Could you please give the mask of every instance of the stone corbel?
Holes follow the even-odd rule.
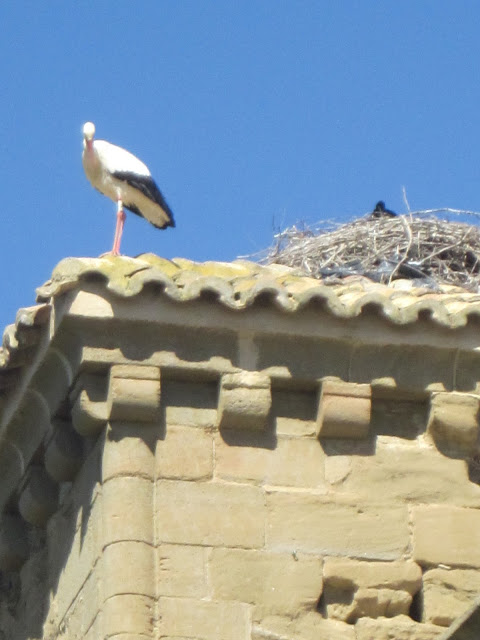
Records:
[[[226,429],[243,429],[261,431],[266,429],[271,408],[272,400],[270,378],[262,373],[242,371],[240,372],[224,374],[221,379],[218,412],[218,427]]]
[[[160,371],[159,367],[128,364],[124,365],[112,365],[110,373],[107,402],[107,414],[110,421],[129,422],[154,422],[159,419],[161,394]]]
[[[451,449],[467,454],[478,452],[479,440],[479,400],[478,396],[468,394],[451,392],[441,392],[432,396],[427,431],[439,447],[446,446]]]
[[[371,418],[371,385],[350,383],[334,380],[322,380],[317,420],[318,428],[318,437],[323,438],[339,438],[362,439],[368,437]]]
[[[79,378],[75,386],[73,395],[74,401],[71,412],[72,422],[75,430],[82,436],[88,437],[97,435],[104,427],[108,419],[108,415],[106,397],[106,384],[104,376],[83,373]]]

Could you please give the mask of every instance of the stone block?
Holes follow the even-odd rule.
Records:
[[[263,492],[258,487],[211,483],[198,483],[163,480],[157,483],[155,510],[156,514],[158,540],[171,543],[210,546],[220,546],[248,548],[262,547],[264,543],[265,509]]]
[[[25,523],[19,516],[3,514],[0,520],[0,570],[5,571],[11,571],[18,570],[26,560],[29,554],[29,547]]]
[[[340,555],[381,560],[392,560],[402,557],[409,545],[409,536],[407,507],[398,505],[374,504],[358,504],[354,501],[341,497],[334,498],[320,495],[308,495],[297,493],[273,492],[267,495],[267,517],[266,540],[267,548],[280,551],[299,551],[324,555]]]
[[[102,493],[104,546],[113,542],[119,542],[129,540],[153,544],[153,507],[154,483],[146,479],[138,477],[115,477],[104,484]]]
[[[400,590],[387,589],[365,588],[359,588],[354,595],[354,600],[356,607],[356,618],[367,617],[371,618],[386,617],[388,618],[400,615],[408,615],[412,600],[412,596],[407,592]]]
[[[371,385],[347,383],[331,380],[323,380],[321,388],[318,417],[318,434],[320,438],[341,438],[360,439],[368,436],[371,418]]]
[[[452,386],[456,350],[412,344],[388,344],[382,343],[377,345],[367,344],[357,344],[351,356],[349,376],[351,380],[373,384],[378,383],[385,385],[388,380],[398,389],[415,392],[421,390],[450,390]]]
[[[269,377],[257,372],[244,372],[225,374],[221,378],[218,413],[218,426],[223,429],[244,429],[262,431],[266,429],[271,407],[271,385]]]
[[[216,429],[217,425],[217,408],[202,408],[182,406],[167,406],[165,408],[165,420],[167,427],[171,425],[176,425],[204,429]]]
[[[316,380],[324,376],[337,376],[342,379],[348,378],[351,350],[351,341],[332,338],[325,339],[319,338],[318,332],[314,338],[309,338],[298,335],[292,336],[264,335],[255,339],[259,349],[258,370],[264,370],[271,367],[283,368],[291,378]],[[312,331],[316,331],[320,322],[328,321],[328,315],[323,318],[315,312],[311,316],[312,324]]]
[[[292,618],[284,616],[268,616],[252,625],[252,631],[251,640],[356,640],[355,631],[353,626],[336,620],[328,620],[324,619],[316,612],[310,612],[292,619]]]
[[[211,433],[197,428],[173,426],[168,426],[165,438],[158,440],[156,447],[156,474],[158,478],[186,480],[205,480],[211,478],[213,474],[213,437]]]
[[[101,552],[100,534],[101,528],[101,516],[100,501],[96,500],[92,506],[85,521],[72,530],[75,520],[72,513],[68,519],[58,513],[49,522],[47,539],[48,543],[48,584],[55,585],[52,589],[52,595],[54,599],[54,610],[59,623],[71,608],[81,590],[88,581],[88,600],[98,602],[98,596],[93,594],[92,590],[98,588],[100,576],[94,569]],[[95,610],[91,609],[89,615]]]
[[[277,436],[300,437],[317,436],[317,420],[319,393],[319,388],[283,388],[281,387],[272,389],[272,414],[274,418],[274,429]]]
[[[159,433],[159,426],[148,423],[116,423],[109,423],[106,433],[104,446],[102,454],[102,474],[104,482],[114,477],[123,476],[142,477],[153,481],[155,472],[155,449]]]
[[[73,429],[70,423],[63,421],[56,421],[54,434],[47,447],[45,454],[45,467],[49,475],[57,482],[71,481],[75,476],[82,464],[83,444],[82,440],[79,436]]]
[[[326,558],[325,563],[323,600],[327,616],[353,624],[359,617],[391,617],[402,614],[408,615],[413,596],[422,586],[422,576],[420,567],[412,562],[399,561],[391,562],[370,562],[358,561],[347,558]]]
[[[375,619],[365,618],[360,618],[355,625],[354,629],[356,640],[436,640],[444,628],[434,625],[418,623],[405,615],[401,615],[392,619],[384,618]]]
[[[479,397],[473,395],[458,393],[437,393],[432,397],[428,427],[428,431],[440,448],[446,448],[467,454],[475,452],[478,445],[479,427],[478,419],[479,409]]]
[[[218,395],[219,391],[218,381],[205,381],[199,372],[189,381],[167,380],[162,384],[162,402],[165,408],[165,419],[168,429],[170,425],[194,427],[204,429],[216,429],[217,421]]]
[[[139,365],[113,365],[110,370],[110,376],[107,403],[109,419],[113,421],[128,422],[154,422],[159,419],[160,405],[160,371],[158,367]]]
[[[432,506],[418,506],[413,508],[413,559],[423,566],[443,564],[456,567],[480,567],[480,510],[443,505],[434,505]]]
[[[104,634],[106,638],[121,634],[132,634],[134,638],[143,635],[149,638],[153,637],[153,627],[155,616],[155,601],[148,597],[142,595],[132,594],[115,595],[106,600],[103,607],[104,627]]]
[[[340,589],[377,588],[397,590],[403,590],[413,595],[422,587],[422,573],[420,567],[415,563],[411,561],[377,562],[368,562],[344,558],[325,558],[323,574],[325,585]]]
[[[240,446],[228,444],[219,433],[215,439],[215,471],[217,477],[230,481],[252,482],[258,484],[304,487],[310,488],[314,490],[325,486],[324,473],[325,454],[317,439],[311,438],[279,438],[274,449],[263,448],[253,437],[250,446]]]
[[[98,640],[103,636],[101,636],[103,629],[103,615],[100,611],[96,616],[93,622],[89,628],[86,633],[82,638],[82,640]],[[138,640],[149,640],[151,639],[145,638],[138,638]],[[60,638],[59,638],[58,640],[64,640]]]
[[[425,622],[448,627],[474,603],[480,592],[480,574],[479,570],[457,569],[449,570],[437,568],[425,572],[423,579],[423,613]]]
[[[255,617],[276,614],[296,616],[307,609],[314,610],[322,589],[322,558],[300,554],[294,556],[290,553],[271,553],[263,551],[218,548],[212,550],[209,563],[209,571],[213,598],[217,600],[233,600],[252,604],[256,606]]]
[[[471,607],[470,606],[439,638],[439,640],[478,640],[478,634],[480,627],[480,596]]]
[[[160,627],[160,637],[185,638],[199,638],[203,640],[250,640],[250,607],[244,603],[232,602],[202,601],[195,599],[162,597],[159,601],[159,612],[161,620]]]
[[[50,636],[46,634],[43,636],[47,638],[51,637],[63,639],[76,638],[88,638],[88,630],[95,626],[99,632],[98,626],[94,623],[98,616],[100,606],[99,597],[99,572],[95,570],[90,573],[73,600],[65,615],[57,620],[54,626],[58,633],[58,626],[63,631],[65,635],[59,635],[52,633]],[[56,601],[54,601],[51,610],[57,612]]]
[[[144,595],[153,598],[155,594],[154,563],[154,548],[150,545],[143,542],[126,541],[110,544],[103,551],[103,590],[104,598],[107,599],[115,595],[130,594]]]
[[[208,594],[207,585],[207,558],[208,548],[199,546],[162,544],[156,549],[157,567],[156,575],[157,585],[157,592],[159,596],[174,596],[199,599],[206,598]]]
[[[394,445],[390,438],[385,443],[378,437],[374,456],[351,456],[345,464],[349,468],[342,478],[337,476],[336,488],[365,499],[369,498],[375,486],[375,498],[389,503],[403,501],[422,503],[451,503],[464,506],[480,506],[480,487],[469,480],[467,463],[463,460],[449,458],[440,453],[436,448],[420,446],[416,442]]]
[[[27,476],[27,480],[20,495],[18,504],[19,510],[23,518],[28,522],[36,526],[44,526],[51,515],[56,511],[58,504],[58,486],[54,480],[49,476],[44,468],[39,466],[34,466],[29,469]]]

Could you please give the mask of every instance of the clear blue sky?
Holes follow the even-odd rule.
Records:
[[[24,1],[3,0],[0,4],[0,80],[0,187],[1,191],[0,328],[13,321],[17,308],[34,303],[34,288],[47,279],[57,262],[68,256],[97,256],[111,248],[115,222],[115,205],[91,188],[81,168],[82,126],[87,119],[95,122],[98,136],[130,149],[148,165],[174,212],[178,228],[159,231],[132,214],[128,214],[121,251],[130,256],[150,251],[169,258],[179,256],[197,260],[228,260],[260,250],[271,243],[273,228],[328,219],[346,220],[367,213],[380,198],[393,210],[404,211],[401,188],[405,185],[412,208],[450,207],[480,210],[479,112],[480,98],[480,3],[476,0],[382,0],[254,0]]]

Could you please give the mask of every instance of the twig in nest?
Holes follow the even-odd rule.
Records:
[[[452,213],[480,218],[480,213],[453,209],[431,209],[393,218],[374,218],[366,216],[347,224],[324,223],[315,227],[289,228],[275,235],[275,241],[271,248],[256,257],[265,263],[278,263],[298,268],[312,277],[324,277],[325,272],[342,277],[349,275],[367,274],[377,280],[390,282],[410,272],[410,277],[421,277],[432,282],[458,285],[473,291],[480,291],[480,230],[477,226],[460,222],[453,222],[437,217],[425,217],[434,212]]]

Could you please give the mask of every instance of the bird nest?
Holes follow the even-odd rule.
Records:
[[[275,242],[260,259],[265,264],[277,263],[300,269],[307,275],[324,280],[326,284],[351,275],[362,275],[378,282],[389,283],[393,280],[406,278],[416,280],[418,285],[437,288],[439,284],[457,285],[474,292],[480,291],[480,230],[476,225],[434,217],[432,213],[447,212],[480,217],[478,213],[453,210],[431,210],[390,217],[380,217],[366,216],[349,223],[340,225],[331,223],[311,228],[290,227],[274,236]]]

